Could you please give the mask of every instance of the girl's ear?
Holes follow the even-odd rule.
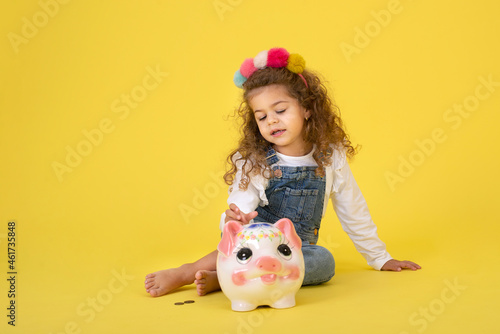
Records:
[[[304,114],[304,117],[307,121],[311,116],[311,112],[308,110],[306,110]]]

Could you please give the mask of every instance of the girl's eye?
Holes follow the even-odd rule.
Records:
[[[280,114],[286,111],[286,109],[282,109],[284,110],[279,110],[275,111],[275,113]],[[266,119],[267,115],[265,115],[263,116],[259,118],[258,117],[258,121],[264,121],[262,120]]]

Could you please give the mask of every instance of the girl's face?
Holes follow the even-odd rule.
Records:
[[[275,84],[257,88],[250,93],[249,104],[254,113],[255,118],[260,132],[265,139],[272,144],[274,149],[280,153],[291,156],[299,156],[306,155],[312,149],[312,145],[305,142],[304,138],[305,128],[305,117],[310,118],[310,112],[304,109],[297,100],[289,95],[285,86]]]

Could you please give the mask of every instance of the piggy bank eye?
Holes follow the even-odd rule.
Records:
[[[285,244],[282,244],[277,247],[279,248],[277,248],[280,255],[280,256],[286,260],[288,260],[291,258],[292,252],[289,246]]]
[[[236,256],[237,260],[240,264],[245,264],[249,261],[252,256],[252,251],[250,248],[246,248],[246,247],[239,250]]]

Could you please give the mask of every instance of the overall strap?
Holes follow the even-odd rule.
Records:
[[[266,161],[269,166],[270,166],[278,162],[279,160],[278,155],[277,157],[276,151],[271,147],[273,146],[269,146],[266,156]]]

